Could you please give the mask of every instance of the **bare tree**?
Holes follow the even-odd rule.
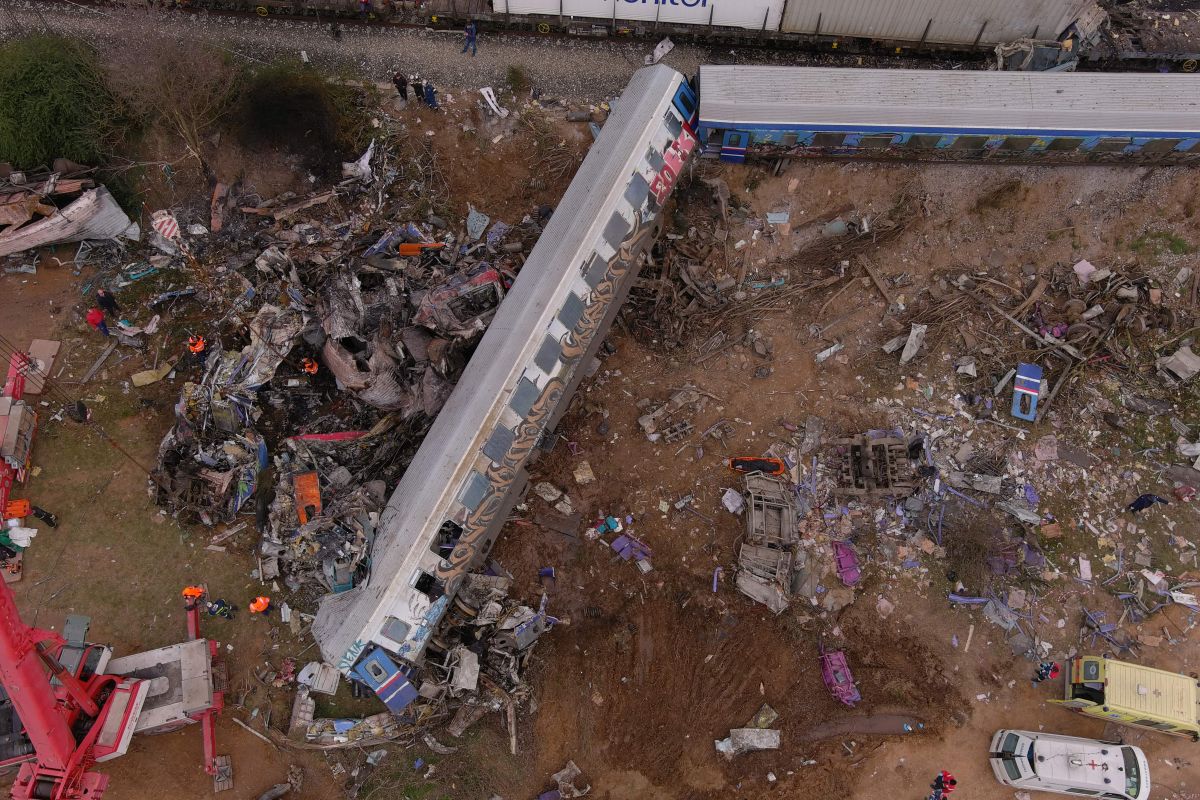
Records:
[[[162,124],[182,141],[190,156],[197,159],[206,179],[212,184],[215,177],[205,153],[205,141],[219,122],[231,111],[242,83],[242,71],[225,52],[199,43],[152,36],[135,36],[115,52],[110,63],[110,79],[117,92],[126,99],[134,110],[152,122]]]

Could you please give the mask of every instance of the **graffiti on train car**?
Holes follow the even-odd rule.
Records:
[[[650,191],[660,205],[665,204],[666,200],[673,188],[682,170],[683,165],[698,143],[697,139],[688,128],[684,127],[679,135],[665,150],[663,154],[664,166],[654,178],[650,185]]]

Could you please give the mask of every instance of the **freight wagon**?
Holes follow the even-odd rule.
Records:
[[[587,36],[640,35],[727,42],[758,42],[784,46],[805,45],[854,52],[886,47],[891,52],[949,50],[983,52],[1014,41],[1034,41],[1076,52],[1093,37],[1106,15],[1093,0],[829,0],[369,0],[369,20],[456,28],[473,18],[486,30],[524,30],[542,33],[565,32]],[[296,16],[316,18],[361,16],[358,0],[149,0],[160,5],[252,12],[262,16]],[[112,3],[143,6],[148,0],[107,0]]]

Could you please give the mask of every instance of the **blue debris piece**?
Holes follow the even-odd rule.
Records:
[[[1022,363],[1017,366],[1011,412],[1014,417],[1032,422],[1036,422],[1038,401],[1040,396],[1043,379],[1043,370],[1039,365]]]

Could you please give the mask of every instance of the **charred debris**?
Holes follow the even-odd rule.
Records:
[[[177,239],[154,238],[163,255],[190,269],[196,284],[188,299],[204,304],[209,322],[192,334],[203,339],[203,350],[184,355],[187,380],[174,407],[175,423],[162,441],[150,489],[154,500],[176,519],[219,527],[252,515],[260,535],[260,578],[318,594],[350,588],[369,553],[379,512],[452,389],[551,212],[545,208],[510,226],[470,208],[464,225],[454,226],[432,211],[448,204],[431,155],[422,149],[373,145],[358,161],[343,165],[346,179],[332,189],[300,197],[285,195],[266,202],[220,185],[214,193],[209,226],[181,226]],[[208,229],[235,234],[212,236]]]

